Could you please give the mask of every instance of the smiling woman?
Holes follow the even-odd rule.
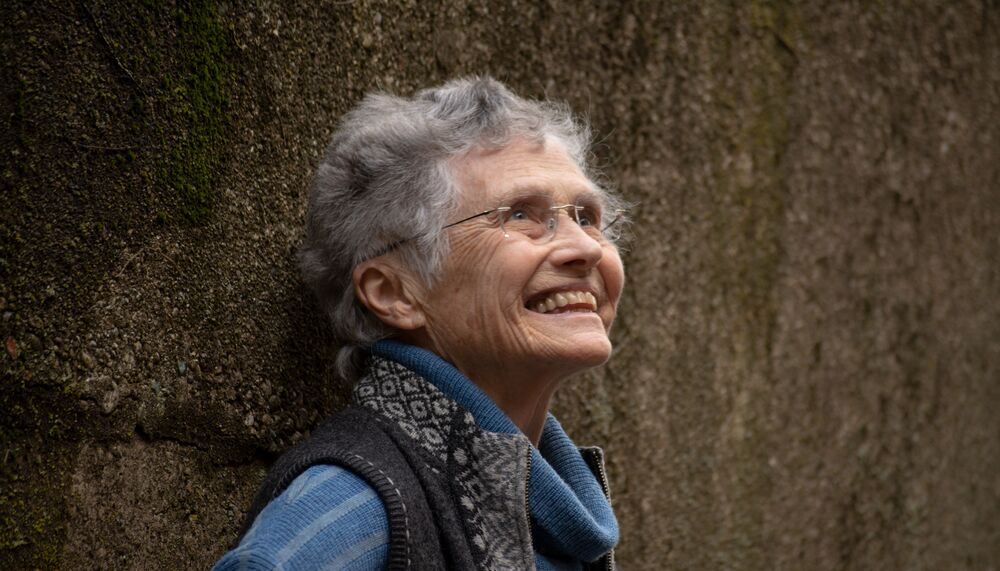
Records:
[[[587,167],[589,132],[561,105],[523,100],[492,79],[471,78],[420,92],[411,99],[372,94],[344,119],[319,168],[311,198],[302,267],[342,345],[338,360],[342,373],[355,381],[354,402],[276,462],[251,508],[237,547],[222,558],[215,569],[611,569],[618,535],[599,448],[577,448],[548,410],[559,384],[573,374],[604,363],[611,354],[610,331],[624,283],[623,266],[615,243],[626,216],[621,200],[595,183]]]

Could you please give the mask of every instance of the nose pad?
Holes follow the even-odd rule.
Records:
[[[569,209],[575,207],[569,203],[565,205],[552,207],[551,210],[554,211],[554,215],[546,220],[546,233],[547,237],[545,241],[552,241],[558,232],[560,227],[571,226],[575,226],[579,228],[578,222],[575,218],[575,214]],[[565,214],[569,219],[568,223],[559,221],[560,213]]]
[[[569,219],[564,221],[559,221],[559,213],[547,221],[547,229],[549,236],[549,240],[553,240],[561,228],[569,228],[571,232],[574,229],[588,239],[597,243],[594,238],[586,234],[573,214],[567,209],[570,205],[557,208]]]

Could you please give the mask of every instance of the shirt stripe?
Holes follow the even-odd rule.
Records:
[[[301,531],[287,544],[278,552],[277,564],[282,565],[295,555],[302,546],[330,525],[333,524],[370,499],[371,490],[362,490],[317,519],[313,521]]]
[[[323,568],[325,570],[337,570],[344,569],[369,552],[373,549],[383,545],[387,545],[389,540],[388,534],[380,530],[374,534],[370,535],[343,552],[333,560],[326,564]],[[384,567],[386,563],[382,563],[378,568],[380,569]]]
[[[301,477],[295,479],[288,488],[284,500],[288,502],[293,502],[303,496],[307,495],[327,481],[344,473],[345,472],[342,468],[331,466],[332,469],[326,469],[317,474],[312,474],[300,484]],[[308,474],[308,469],[303,475]]]

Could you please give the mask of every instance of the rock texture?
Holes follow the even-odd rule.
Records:
[[[623,533],[619,561],[625,569],[996,569],[1000,564],[1000,129],[1000,8],[994,0],[906,2],[613,2],[371,1],[118,3],[113,2],[0,2],[0,225],[0,333],[4,342],[0,394],[0,566],[6,569],[205,569],[225,550],[269,461],[345,401],[347,388],[332,375],[329,338],[293,267],[311,173],[340,116],[369,90],[408,92],[462,74],[491,73],[525,95],[566,100],[595,124],[604,171],[636,205],[626,296],[615,332],[616,355],[609,365],[566,386],[555,409],[578,442],[604,444]]]

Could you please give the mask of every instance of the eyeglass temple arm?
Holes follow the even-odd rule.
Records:
[[[479,217],[488,215],[493,213],[493,212],[510,210],[510,207],[498,207],[498,208],[487,210],[470,216],[442,227],[442,229],[446,229]]]
[[[393,242],[380,249],[373,255],[368,257],[367,259],[371,259],[388,253],[394,250],[403,244],[412,240],[417,237],[410,237]],[[490,214],[497,211],[509,210],[509,207],[500,207],[498,208],[485,211],[470,216],[442,227],[442,229],[446,229],[473,219]]]
[[[604,226],[601,229],[602,232],[606,230],[616,223],[624,216],[625,210],[623,209],[616,209],[615,212],[616,216],[609,222]]]

